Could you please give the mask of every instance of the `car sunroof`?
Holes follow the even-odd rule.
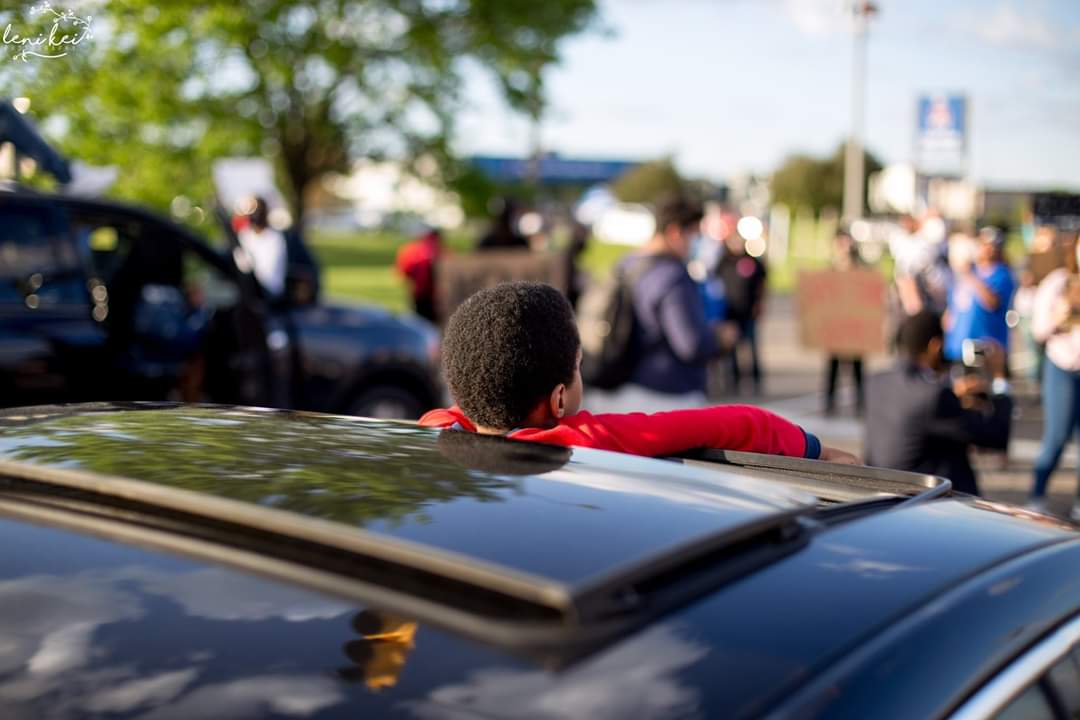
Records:
[[[312,526],[303,520],[319,521],[319,540],[437,574],[465,580],[577,614],[576,599],[602,585],[638,579],[762,529],[768,529],[815,505],[815,497],[768,481],[613,453],[541,446],[453,431],[439,432],[406,424],[307,414],[185,406],[108,412],[58,414],[35,422],[7,422],[0,458],[65,470],[88,471],[135,480],[122,493],[235,522],[262,524],[281,532],[305,534]],[[214,503],[218,500],[242,503],[244,512]],[[108,483],[93,482],[96,491],[109,491]],[[186,492],[176,498],[162,489]]]

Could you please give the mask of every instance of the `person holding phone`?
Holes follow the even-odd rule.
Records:
[[[936,475],[950,479],[957,491],[978,495],[976,476],[969,459],[970,447],[1003,449],[1007,446],[1011,423],[1012,404],[1004,374],[1004,352],[998,344],[988,340],[983,346],[984,357],[993,382],[978,374],[961,375],[949,383],[948,366],[943,353],[944,339],[940,316],[930,311],[924,310],[902,321],[898,339],[901,356],[893,369],[872,376],[868,384],[864,449],[868,465]]]

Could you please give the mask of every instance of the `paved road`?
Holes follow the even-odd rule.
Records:
[[[822,412],[822,391],[825,361],[821,354],[800,347],[793,305],[789,298],[772,298],[761,328],[761,346],[766,372],[764,396],[760,398],[724,396],[722,400],[754,402],[782,414],[817,434],[828,443],[858,453],[862,450],[863,423],[854,417],[852,388],[842,384],[839,399],[839,413],[834,417],[826,417]],[[1033,463],[1038,451],[1042,426],[1039,399],[1032,389],[1019,382],[1013,437],[1004,469],[999,469],[1000,456],[975,458],[980,470],[979,482],[984,494],[993,499],[1022,504],[1030,487]],[[1077,445],[1072,442],[1050,485],[1050,508],[1056,512],[1067,513],[1077,489]],[[885,368],[891,361],[885,356],[868,359],[869,370]],[[850,380],[842,375],[842,383]]]

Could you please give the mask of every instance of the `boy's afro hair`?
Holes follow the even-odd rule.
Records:
[[[443,367],[451,394],[468,418],[479,425],[504,430],[521,427],[532,409],[560,383],[569,384],[573,380],[580,341],[572,308],[564,296],[552,286],[535,282],[510,282],[480,291],[468,298],[451,316],[446,329],[443,345]]]

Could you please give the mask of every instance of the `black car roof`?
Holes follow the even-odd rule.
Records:
[[[0,184],[0,200],[18,201],[22,200],[39,202],[46,201],[97,212],[119,213],[134,216],[144,220],[183,228],[163,214],[140,205],[110,198],[45,192],[15,183]]]
[[[62,525],[58,513],[78,512],[154,530],[138,542],[156,548],[152,538],[181,533],[189,545],[159,547],[186,552],[193,541],[238,547],[197,556],[303,583],[435,623],[557,665],[638,645],[615,642],[629,633],[642,640],[677,629],[709,647],[709,667],[734,679],[707,690],[714,707],[762,708],[782,688],[795,686],[898,615],[973,574],[1029,550],[1077,537],[1063,526],[1022,521],[983,501],[946,500],[875,513],[819,533],[807,511],[815,498],[766,478],[782,478],[777,472],[699,468],[596,451],[554,448],[394,423],[281,411],[138,404],[6,411],[0,419],[0,474],[8,478],[0,497],[0,513]],[[293,577],[276,571],[273,560],[352,579],[336,585],[311,572]],[[198,528],[190,523],[185,499],[213,497]],[[216,501],[243,526],[242,534],[212,507]],[[259,554],[258,564],[244,564],[240,551]],[[570,624],[574,643],[552,631]],[[66,526],[94,534],[91,520]],[[295,533],[276,545],[266,533]],[[339,553],[364,554],[366,566]],[[146,503],[156,503],[163,512],[147,514]],[[0,563],[1,576],[17,558]],[[461,574],[441,564],[459,562]],[[631,593],[594,594],[620,588]]]
[[[230,276],[238,274],[232,263],[227,261],[204,236],[156,211],[142,206],[108,198],[78,196],[42,192],[16,184],[9,184],[0,187],[0,202],[60,204],[67,208],[87,213],[124,216],[135,221],[169,228],[170,233],[178,237],[201,257],[223,272]]]
[[[597,604],[618,602],[604,593],[745,538],[786,528],[798,513],[816,507],[813,495],[779,485],[692,467],[615,454],[508,442],[460,432],[441,432],[409,424],[242,408],[176,407],[142,408],[101,412],[61,412],[28,423],[18,411],[8,415],[0,446],[0,458],[52,468],[51,481],[85,491],[88,481],[67,471],[82,469],[109,476],[113,492],[221,519],[243,516],[250,525],[311,538],[332,535],[335,545],[448,578],[471,582],[579,621],[583,612],[611,612]]]

